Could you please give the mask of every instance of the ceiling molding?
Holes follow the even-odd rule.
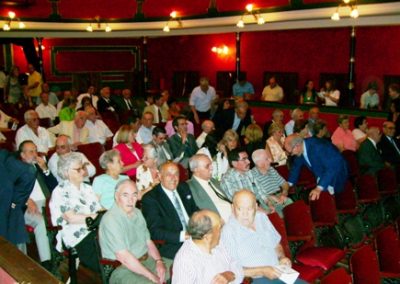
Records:
[[[344,8],[341,9],[342,20],[338,21],[333,21],[329,18],[336,9],[335,7],[275,12],[262,14],[266,21],[265,25],[260,25],[247,23],[244,29],[237,28],[236,24],[241,16],[215,17],[213,18],[182,20],[182,27],[178,28],[174,23],[170,22],[171,31],[167,34],[161,30],[167,21],[141,22],[110,22],[109,24],[113,31],[109,33],[104,32],[105,23],[101,23],[101,30],[97,32],[95,23],[93,24],[94,32],[87,32],[86,29],[88,22],[76,22],[72,23],[60,22],[24,22],[27,28],[24,30],[13,29],[7,32],[1,31],[0,36],[5,38],[32,37],[57,38],[106,38],[129,37],[141,37],[145,36],[152,37],[182,35],[190,35],[224,33],[235,32],[278,30],[343,27],[354,26],[373,26],[396,25],[400,25],[400,2],[391,2],[393,3],[358,5],[360,16],[358,19],[352,19],[347,16],[350,13]]]

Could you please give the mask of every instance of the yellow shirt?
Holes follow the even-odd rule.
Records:
[[[39,97],[42,91],[41,84],[42,86],[42,77],[40,73],[36,71],[33,72],[33,73],[29,75],[28,80],[28,87],[35,84],[37,82],[39,82],[39,84],[36,88],[30,89],[28,91],[28,95],[31,97]]]

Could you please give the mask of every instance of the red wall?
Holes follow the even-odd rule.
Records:
[[[242,34],[241,53],[241,69],[247,72],[249,81],[254,84],[257,94],[261,93],[263,86],[263,71],[290,72],[299,72],[299,89],[307,79],[312,79],[318,87],[320,73],[348,73],[350,28],[338,28],[336,29],[322,29],[278,31],[251,32]],[[216,71],[230,71],[235,69],[235,33],[228,34],[150,38],[148,42],[148,62],[153,86],[158,86],[160,81],[164,82],[166,88],[172,88],[172,76],[174,71],[199,71],[201,75],[208,76],[213,85],[216,85]],[[400,26],[392,27],[375,27],[357,28],[356,69],[356,88],[357,96],[361,95],[369,81],[375,80],[382,84],[384,75],[400,75]],[[50,72],[51,61],[50,50],[52,46],[108,46],[113,45],[142,46],[140,39],[45,39],[44,62],[47,78],[51,81],[69,80],[69,78],[53,76]],[[26,64],[22,51],[19,47],[14,47],[14,62],[24,70]],[[220,56],[211,52],[212,46],[228,45],[230,52],[227,56]],[[79,70],[80,61],[72,62],[68,61],[68,65],[75,64]],[[119,65],[114,61],[112,65]]]

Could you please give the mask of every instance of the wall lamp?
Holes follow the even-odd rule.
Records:
[[[229,53],[229,48],[225,45],[218,47],[215,46],[211,48],[211,52],[221,55],[219,54],[226,55]]]
[[[12,22],[16,20],[18,21],[18,28],[20,29],[24,29],[26,27],[24,23],[18,19],[16,19],[16,15],[15,12],[11,11],[9,11],[8,14],[8,19],[4,25],[3,26],[3,30],[5,31],[9,31],[11,30]]]
[[[163,28],[163,31],[166,32],[170,32],[170,25],[171,23],[175,23],[175,26],[179,28],[181,28],[183,26],[181,21],[179,17],[178,19],[178,15],[177,11],[172,11],[170,14],[170,18],[166,23]]]
[[[259,9],[255,9],[253,4],[247,4],[245,8],[245,12],[244,13],[241,17],[239,21],[237,22],[236,26],[240,28],[244,28],[245,24],[245,19],[248,15],[249,16],[254,19],[257,24],[259,25],[263,25],[265,22],[264,18],[261,15]]]
[[[340,8],[344,7],[344,8],[348,7],[350,10],[350,17],[354,19],[358,18],[359,16],[359,12],[357,8],[357,0],[342,0],[339,5],[336,9],[336,11],[332,14],[331,19],[335,21],[339,21],[340,19]]]

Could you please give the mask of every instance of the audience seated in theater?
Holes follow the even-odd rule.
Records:
[[[107,141],[112,139],[113,134],[106,124],[101,120],[97,114],[96,110],[94,107],[90,106],[86,107],[85,111],[87,115],[87,119],[85,125],[89,132],[89,136],[88,139],[89,143],[95,143],[97,142],[103,145],[104,145]]]
[[[320,111],[318,107],[311,107],[308,112],[308,127],[310,131],[311,136],[313,135],[312,131],[313,125],[318,119],[319,121],[319,115]]]
[[[272,124],[277,124],[283,131],[284,127],[284,122],[283,124],[284,115],[283,111],[279,109],[275,109],[272,113],[272,118],[271,120],[266,122],[263,129],[263,140],[267,140],[270,136],[269,131],[269,129]]]
[[[392,168],[397,168],[400,164],[400,144],[399,140],[395,136],[395,123],[388,121],[383,122],[383,134],[380,140],[377,145],[381,153],[381,156],[384,162],[390,164]]]
[[[320,98],[324,100],[324,105],[327,106],[338,106],[338,105],[340,98],[340,92],[339,90],[335,88],[334,82],[331,80],[329,80],[325,82],[325,86],[322,88],[321,89],[319,94]]]
[[[10,70],[10,72],[7,79],[6,80],[4,88],[4,93],[6,100],[9,104],[15,105],[22,104],[24,100],[23,88],[22,87],[20,83],[19,77],[20,75],[20,71],[18,66],[12,66]]]
[[[46,93],[48,96],[48,101],[52,106],[56,107],[59,102],[59,100],[56,93],[54,91],[50,91],[50,89],[49,84],[45,82],[45,83],[42,84],[42,93]],[[38,99],[38,106],[42,101],[41,95]],[[55,85],[52,89],[57,88]]]
[[[49,102],[49,94],[47,93],[42,92],[40,96],[41,100],[41,102],[35,109],[39,116],[39,118],[50,118],[51,122],[53,122],[58,115],[57,112],[56,108],[51,104]]]
[[[185,241],[182,247],[179,251],[174,261],[172,279],[172,284],[182,284],[191,283],[195,284],[212,283],[229,283],[238,284],[243,282],[243,270],[239,265],[237,260],[230,256],[220,239],[223,222],[219,216],[215,212],[208,210],[201,210],[193,215],[190,219],[188,229],[191,238]]]
[[[9,129],[9,123],[13,122],[18,124],[20,122],[17,119],[10,116],[9,116],[0,109],[0,131],[8,131]]]
[[[29,242],[29,237],[25,227],[24,216],[24,211],[25,205],[31,193],[36,182],[36,171],[32,166],[25,163],[16,158],[14,154],[0,148],[0,178],[2,185],[0,188],[0,235],[7,240],[18,247],[19,250],[25,251],[26,243]]]
[[[62,252],[62,243],[68,248],[75,248],[81,262],[87,267],[96,272],[100,272],[100,270],[95,242],[96,232],[89,232],[86,223],[86,218],[90,217],[94,219],[101,208],[101,206],[91,186],[83,182],[85,172],[83,162],[79,154],[73,152],[68,155],[62,156],[58,164],[58,174],[63,180],[53,191],[49,205],[51,213],[51,218],[53,225],[62,227],[57,236],[57,250]]]
[[[97,104],[97,108],[100,113],[111,112],[111,113],[115,113],[117,107],[114,101],[112,100],[111,95],[111,91],[109,87],[103,87],[100,91],[100,97]]]
[[[262,139],[263,133],[261,128],[258,124],[254,123],[251,123],[246,129],[244,134],[243,143],[245,149],[249,156],[250,157],[253,152],[258,149],[263,149],[267,146],[265,146],[266,142]],[[251,165],[253,166],[254,165],[253,160],[251,160]]]
[[[365,116],[358,116],[360,117],[356,117],[354,121],[354,128],[352,131],[353,136],[359,146],[367,137],[366,133],[368,128],[368,124],[367,119]]]
[[[357,152],[357,156],[360,167],[361,174],[365,174],[376,175],[378,171],[384,168],[385,164],[382,158],[380,150],[377,147],[377,145],[381,139],[381,135],[380,131],[378,127],[370,127],[367,131],[367,138],[361,143],[359,148]]]
[[[168,117],[168,109],[164,108],[164,98],[160,95],[162,94],[156,94],[154,97],[154,104],[147,106],[144,109],[144,113],[149,112],[153,114],[154,122],[152,122],[158,124],[160,123],[164,123],[167,121]]]
[[[24,113],[24,119],[26,124],[17,130],[15,139],[17,149],[21,143],[26,140],[31,140],[37,147],[38,152],[43,154],[47,154],[50,149],[54,147],[53,137],[51,135],[48,130],[40,126],[39,125],[39,116],[35,110],[29,110]]]
[[[96,88],[92,85],[91,84],[88,88],[86,93],[79,94],[79,95],[77,98],[77,109],[78,109],[85,106],[83,104],[82,102],[84,98],[88,98],[90,103],[93,107],[97,109],[97,105],[99,98],[96,94]]]
[[[326,121],[322,120],[323,119],[318,119],[312,126],[310,129],[313,135],[311,136],[314,137],[324,139],[330,142],[331,142],[329,131],[328,132]]]
[[[287,137],[285,141],[285,150],[291,155],[296,157],[291,168],[288,181],[290,185],[296,184],[300,175],[301,169],[304,165],[312,172],[317,179],[317,186],[310,191],[309,198],[312,200],[318,200],[322,191],[327,191],[331,194],[340,193],[344,188],[348,175],[348,170],[347,163],[336,147],[331,143],[319,138],[313,137],[305,139],[301,138],[296,133]]]
[[[237,82],[233,85],[232,89],[232,93],[234,98],[238,98],[238,97],[246,99],[246,100],[253,99],[255,93],[253,85],[249,82],[248,83],[246,73],[240,71]]]
[[[284,98],[284,93],[282,87],[281,87],[277,84],[275,76],[271,76],[269,80],[269,85],[265,86],[262,92],[262,97],[260,98],[264,101],[277,102],[281,102]]]
[[[171,136],[168,140],[169,145],[174,158],[185,168],[188,168],[188,162],[191,156],[193,156],[198,150],[194,135],[188,133],[187,124],[187,119],[183,116],[178,116],[173,121],[173,126],[176,132],[173,136]]]
[[[62,107],[58,115],[60,121],[73,121],[76,114],[76,99],[73,97],[66,97],[68,98],[64,98]]]
[[[216,93],[215,88],[209,85],[209,79],[206,77],[201,77],[199,82],[199,86],[195,87],[192,91],[190,96],[189,103],[193,116],[194,121],[196,124],[200,124],[201,120],[206,119],[210,119],[211,115],[211,109],[212,105],[218,97],[217,97]]]
[[[271,124],[268,133],[269,138],[266,141],[266,145],[265,150],[266,148],[267,152],[271,153],[272,160],[271,162],[280,166],[282,165],[286,165],[287,161],[287,157],[286,153],[284,149],[284,145],[285,137],[284,132],[282,126],[279,125],[274,123],[275,124]]]
[[[170,120],[168,120],[165,126],[166,134],[167,132],[168,137],[172,137],[176,133],[175,129],[173,125],[173,120],[177,117],[182,117],[180,116],[188,117],[182,113],[184,113],[184,111],[181,111],[181,114],[177,116],[176,116]],[[187,130],[189,134],[194,135],[194,126],[193,122],[187,119]]]
[[[62,109],[68,98],[72,97],[72,92],[69,90],[65,90],[63,93],[63,99],[58,102],[56,107],[57,109],[57,110],[58,116],[59,114]]]
[[[256,166],[251,169],[251,171],[253,176],[257,181],[259,185],[259,189],[258,194],[261,198],[262,202],[261,205],[266,205],[265,207],[270,209],[271,213],[276,211],[282,218],[283,216],[283,208],[288,205],[292,203],[292,199],[288,198],[289,185],[279,174],[271,165],[271,155],[267,151],[263,149],[259,149],[252,153],[252,158]]]
[[[90,97],[86,97],[82,98],[81,104],[82,106],[78,108],[77,106],[77,111],[83,111],[87,108],[85,107],[89,107],[89,106],[94,108],[94,106],[92,105]]]
[[[127,89],[123,89],[122,92],[122,96],[115,96],[114,99],[116,106],[116,110],[119,114],[123,114],[129,112],[133,113],[132,114],[140,117],[142,115],[143,109],[139,106],[139,102],[132,97],[132,95],[131,90]]]
[[[217,145],[217,152],[215,155],[215,162],[213,168],[213,177],[219,181],[221,181],[223,175],[228,171],[229,167],[228,155],[230,151],[234,150],[240,146],[239,136],[236,132],[229,128],[224,134],[224,135]],[[212,151],[209,152],[212,154]]]
[[[240,100],[235,102],[235,109],[228,109],[224,110],[222,114],[219,118],[219,120],[214,120],[215,125],[219,134],[222,136],[228,129],[232,129],[237,132],[239,136],[245,135],[243,134],[247,126],[251,124],[253,121],[250,110],[248,106],[247,102],[243,101],[244,100]]]
[[[290,114],[292,119],[288,122],[285,125],[285,132],[286,136],[288,136],[294,133],[293,130],[295,122],[295,121],[299,120],[304,119],[304,113],[301,109],[297,108],[293,110],[292,110]]]
[[[157,167],[159,167],[165,162],[173,160],[173,155],[171,150],[167,141],[167,135],[165,129],[160,127],[156,127],[153,129],[152,136],[152,140],[150,144],[155,148],[157,158],[156,161]]]
[[[133,115],[128,118],[127,123],[132,128],[136,130],[136,132],[138,131],[141,125],[141,118],[137,116]],[[113,139],[113,142],[112,146],[115,147],[118,143],[117,144],[117,139],[119,131],[120,130],[117,130],[112,139]]]
[[[122,125],[118,132],[117,141],[118,144],[113,148],[119,151],[121,156],[121,160],[123,164],[122,172],[126,174],[131,177],[136,177],[136,170],[142,163],[143,153],[143,149],[141,145],[135,141],[137,133],[137,131],[128,125]]]
[[[141,200],[143,195],[154,188],[154,187],[160,183],[159,176],[159,172],[157,168],[157,158],[158,160],[157,152],[152,144],[144,144],[143,147],[144,152],[142,161],[144,162],[137,169],[136,180],[136,184],[139,194],[138,199]]]
[[[113,206],[114,202],[115,189],[117,184],[121,181],[130,178],[125,175],[121,175],[122,169],[122,164],[120,154],[117,150],[113,149],[105,152],[101,155],[99,159],[100,165],[105,171],[105,173],[101,175],[95,177],[93,181],[93,190],[96,194],[102,207],[108,210]]]
[[[223,228],[221,236],[221,241],[225,246],[230,255],[238,261],[244,272],[244,276],[252,277],[252,283],[256,284],[279,283],[287,283],[278,279],[281,275],[281,271],[274,267],[280,265],[291,266],[291,260],[285,256],[284,249],[280,243],[281,237],[265,214],[257,211],[256,197],[253,193],[247,190],[242,190],[234,194],[233,201],[233,214]],[[298,284],[307,282],[297,279],[294,283]]]
[[[400,105],[400,85],[395,83],[391,84],[390,84],[388,88],[389,100],[388,98],[387,104],[385,108],[385,111],[392,111],[393,108],[399,108],[395,106],[397,106]]]
[[[305,84],[304,88],[301,94],[300,95],[300,104],[312,105],[316,105],[318,101],[318,95],[314,87],[314,82],[311,80],[307,80]]]
[[[152,132],[155,126],[153,125],[154,121],[154,115],[150,112],[144,112],[142,116],[141,122],[141,126],[139,128],[137,132],[137,142],[141,144],[147,144],[151,142],[152,140]]]
[[[87,121],[87,116],[86,112],[82,111],[78,111],[75,116],[74,121],[62,121],[57,125],[48,129],[49,132],[55,135],[59,135],[63,134],[68,136],[71,139],[74,149],[79,145],[89,143],[88,136],[89,138],[89,131],[87,127],[85,127],[86,119]]]
[[[205,120],[201,123],[202,133],[197,137],[196,142],[198,148],[201,148],[203,145],[207,135],[211,132],[215,130],[214,122],[211,120],[207,120],[209,119]]]
[[[139,194],[134,182],[130,180],[125,180],[118,183],[115,188],[115,203],[103,217],[100,224],[99,235],[100,244],[103,257],[108,259],[117,260],[122,264],[112,272],[109,283],[113,284],[124,283],[165,283],[169,278],[169,267],[173,261],[166,264],[162,258],[156,246],[151,239],[146,223],[140,210],[135,207]]]
[[[346,115],[340,115],[337,120],[339,126],[336,129],[333,133],[331,139],[332,139],[332,143],[338,148],[340,152],[342,152],[346,150],[350,150],[355,152],[357,150],[358,146],[357,142],[354,137],[351,130],[349,128],[350,123],[349,122],[349,117]]]
[[[212,178],[213,164],[210,158],[204,154],[196,154],[190,159],[189,164],[192,175],[191,179],[185,182],[188,184],[195,202],[200,209],[207,209],[218,213],[225,222],[226,222],[231,214],[231,203],[230,201],[221,188],[218,180]]]
[[[19,147],[19,154],[22,161],[34,169],[36,175],[35,184],[27,202],[26,201],[27,208],[24,215],[25,224],[34,228],[35,240],[39,255],[39,258],[42,264],[48,271],[52,271],[50,244],[47,235],[46,227],[43,215],[43,209],[46,205],[46,200],[50,199],[50,194],[57,185],[57,181],[51,173],[44,159],[38,155],[37,148],[33,142],[29,140],[24,140]]]
[[[175,163],[167,162],[160,167],[160,184],[150,191],[145,194],[142,199],[142,211],[145,218],[151,235],[151,239],[156,240],[164,240],[165,242],[160,248],[161,256],[172,260],[184,241],[189,238],[187,230],[187,226],[189,218],[198,209],[186,183],[179,183],[179,168]]]
[[[311,134],[308,125],[308,120],[302,119],[298,119],[300,120],[296,120],[294,125],[293,128],[293,133],[295,133],[302,137],[303,138],[307,138],[311,136]]]
[[[58,162],[61,157],[68,154],[72,152],[72,146],[70,138],[67,136],[62,134],[57,137],[55,144],[55,148],[56,152],[50,157],[48,164],[49,169],[54,177],[56,178],[59,183],[63,180],[58,174]],[[94,166],[87,158],[84,154],[80,152],[75,152],[80,155],[83,162],[84,170],[84,181],[89,183],[89,178],[93,177],[96,173],[96,169]]]
[[[244,149],[234,149],[228,153],[228,159],[230,167],[227,172],[223,176],[221,182],[221,187],[228,198],[232,200],[234,193],[242,189],[248,189],[256,194],[258,199],[262,198],[258,195],[259,191],[258,183],[250,169],[250,162],[249,157],[247,153]]]
[[[378,92],[377,94],[378,86],[376,82],[370,82],[368,85],[367,91],[361,95],[360,102],[360,108],[363,109],[376,109],[376,110],[380,109],[380,100]]]

